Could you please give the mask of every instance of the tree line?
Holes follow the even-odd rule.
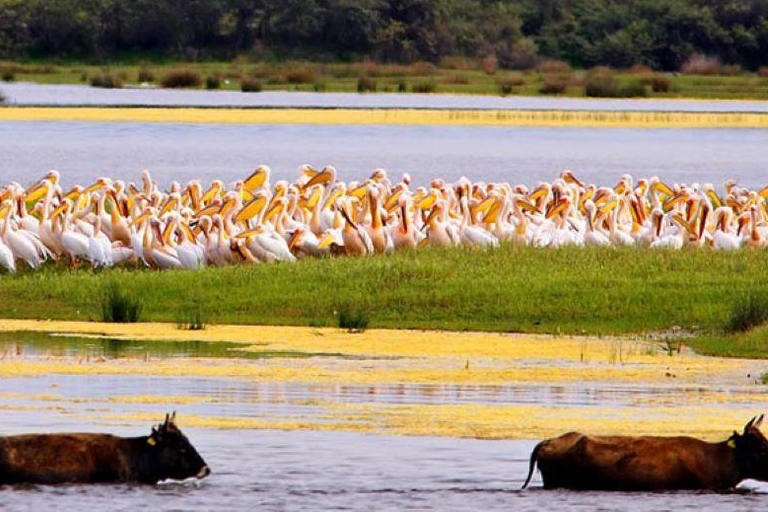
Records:
[[[660,70],[676,70],[693,55],[702,54],[751,69],[768,64],[768,0],[296,0],[0,0],[0,59],[52,58],[82,59],[96,62],[136,56],[187,59],[229,59],[241,54],[256,58],[296,58],[318,60],[357,60],[363,58],[389,62],[438,61],[448,57],[495,58],[501,67],[525,69],[544,57],[562,60],[580,68],[601,65],[623,68],[641,64]]]

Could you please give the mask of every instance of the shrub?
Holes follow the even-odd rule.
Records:
[[[483,58],[480,65],[481,66],[481,70],[487,74],[492,75],[498,71],[499,65],[498,58],[497,60],[496,56],[491,55]]]
[[[460,71],[464,71],[472,69],[472,64],[467,58],[459,56],[448,56],[441,59],[440,63],[440,67],[444,69]]]
[[[291,84],[307,84],[312,83],[316,81],[316,77],[314,73],[310,70],[300,69],[289,71],[286,75],[286,81]]]
[[[648,82],[653,92],[662,93],[666,93],[670,91],[671,87],[671,81],[667,76],[656,74],[649,78]]]
[[[768,300],[764,297],[753,293],[738,299],[735,303],[732,310],[731,315],[725,326],[725,330],[730,333],[743,332],[760,325],[768,320]]]
[[[151,83],[156,81],[156,77],[154,73],[148,67],[144,67],[139,70],[138,75],[138,83]]]
[[[717,75],[720,71],[720,61],[715,57],[711,57],[699,54],[697,54],[690,57],[681,67],[681,72],[685,74],[706,75]]]
[[[101,72],[103,73],[94,76],[90,78],[90,85],[94,87],[107,88],[111,89],[114,88],[123,88],[123,81],[120,77],[113,75],[108,72]]]
[[[101,318],[103,322],[120,323],[137,323],[141,315],[142,307],[140,300],[123,292],[116,282],[110,282],[106,287],[102,294],[101,301]]]
[[[254,78],[248,77],[246,76],[241,78],[241,92],[261,92],[263,89],[263,85],[261,81]]]
[[[437,89],[437,85],[435,81],[431,80],[423,80],[425,81],[420,81],[413,84],[412,88],[412,92],[417,93],[434,93]]]
[[[743,74],[743,71],[740,65],[736,64],[725,65],[721,66],[720,71],[720,75],[733,76],[737,76]]]
[[[430,76],[435,74],[437,70],[436,66],[429,62],[422,61],[418,61],[410,66],[410,70],[411,74],[418,76]]]
[[[357,90],[359,93],[368,92],[375,92],[377,87],[376,82],[372,79],[366,75],[358,77],[357,84]]]
[[[221,80],[219,76],[215,75],[210,75],[206,77],[205,84],[205,88],[209,90],[219,89],[221,86]]]
[[[166,73],[161,80],[160,85],[165,88],[175,88],[198,87],[202,84],[202,77],[196,72],[185,68],[181,69],[172,70]]]
[[[0,68],[0,78],[3,81],[7,82],[11,82],[15,80],[15,74],[13,70],[9,68]]]
[[[400,80],[398,83],[397,90],[399,93],[403,93],[407,92],[407,85],[405,81],[404,80]]]
[[[89,76],[88,75],[86,72],[82,72],[80,76],[80,80],[81,82],[85,82],[88,81]]]
[[[369,323],[369,318],[365,311],[359,308],[354,308],[347,306],[342,306],[338,312],[338,327],[352,333],[360,333],[365,331]]]
[[[505,77],[505,78],[499,81],[499,91],[502,96],[506,96],[512,94],[515,88],[524,84],[525,80],[521,77],[516,75]]]
[[[455,74],[449,76],[444,79],[444,83],[448,84],[463,85],[469,83],[469,79],[467,75],[461,74]]]
[[[538,63],[536,67],[536,71],[543,75],[556,74],[567,74],[571,72],[571,68],[569,64],[565,62],[551,59],[547,59]]]
[[[768,66],[762,66],[758,68],[757,72],[758,76],[766,78],[768,78]]]
[[[634,80],[626,84],[622,85],[609,73],[601,72],[588,75],[584,87],[585,95],[589,97],[617,98],[624,97],[640,97],[648,95],[644,83],[640,80]]]
[[[6,101],[6,99],[4,95],[0,91],[0,104],[4,104]]]
[[[653,70],[648,66],[644,64],[635,64],[629,68],[628,71],[630,74],[641,75],[649,75],[653,74]]]
[[[559,74],[557,75],[545,75],[543,78],[543,82],[538,91],[543,94],[560,94],[566,91],[569,81],[567,76]]]
[[[325,92],[327,88],[326,84],[323,82],[315,82],[313,85],[313,91],[316,92]]]

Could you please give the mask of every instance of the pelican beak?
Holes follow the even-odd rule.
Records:
[[[397,190],[385,201],[384,206],[385,210],[389,213],[391,213],[397,208],[399,199],[402,195],[403,191],[401,190]]]
[[[236,200],[234,199],[229,199],[222,205],[219,211],[219,214],[223,216],[227,214],[234,206],[236,204]]]
[[[296,229],[292,235],[291,236],[288,242],[288,246],[290,250],[293,250],[294,248],[301,238],[302,233],[300,229]]]
[[[165,214],[169,212],[178,205],[178,198],[174,196],[174,197],[169,198],[169,199],[163,207],[160,212],[159,215],[161,217]]]
[[[267,170],[262,166],[260,166],[254,170],[254,172],[243,182],[243,189],[249,192],[251,192],[256,189],[262,187],[266,181],[268,176]]]
[[[234,238],[241,239],[247,239],[254,236],[258,235],[264,232],[263,227],[255,227],[257,228],[250,229],[236,234]]]
[[[522,199],[518,199],[515,204],[519,208],[523,211],[526,211],[532,214],[536,214],[540,213],[538,209],[533,205],[529,202]]]
[[[309,188],[315,185],[328,183],[333,177],[333,173],[325,169],[315,174],[311,178],[303,187],[305,189]]]
[[[547,193],[547,189],[544,187],[539,187],[539,188],[530,194],[529,193],[528,199],[532,201],[535,201],[542,197],[544,197]]]
[[[567,201],[560,201],[557,205],[553,206],[546,214],[545,218],[549,219],[560,213],[566,209],[567,205]]]
[[[48,186],[46,181],[42,181],[37,184],[29,190],[24,199],[26,203],[34,205],[35,202],[48,193]]]
[[[222,205],[216,202],[209,205],[196,213],[195,217],[212,216],[220,212]]]
[[[687,201],[687,195],[680,193],[675,194],[663,202],[662,208],[664,211],[668,211],[672,209],[675,205],[683,201]]]
[[[306,200],[303,206],[311,211],[316,206],[320,199],[322,194],[319,188],[316,188],[310,195]]]
[[[715,191],[710,189],[706,193],[715,208],[718,208],[722,206],[722,201],[715,192]],[[763,197],[768,197],[768,196],[762,196],[762,192],[765,191],[768,195],[768,187],[763,188],[759,194]]]
[[[49,218],[53,219],[62,214],[67,210],[68,204],[66,203],[62,203],[62,204],[52,211]],[[1,215],[0,215],[1,218],[3,216]]]
[[[502,201],[496,199],[490,207],[483,220],[486,224],[494,224],[498,222],[498,216],[501,211]]]
[[[473,214],[480,212],[487,213],[491,208],[496,201],[497,201],[495,197],[490,197],[477,204],[474,208]]]
[[[134,225],[138,227],[142,225],[145,222],[152,217],[152,214],[148,212],[138,217],[134,220]]]
[[[437,199],[436,194],[431,193],[416,203],[416,206],[421,209],[425,210],[433,207]]]
[[[348,195],[356,197],[360,199],[364,198],[367,194],[367,188],[366,184],[363,184],[347,192]]]
[[[83,193],[88,195],[94,192],[103,188],[103,183],[97,181],[97,182],[91,185],[84,190]]]
[[[655,193],[662,193],[666,195],[671,196],[675,194],[673,190],[669,186],[664,183],[659,181],[654,183],[651,187],[651,191]]]
[[[326,233],[322,238],[319,243],[318,245],[318,249],[324,249],[328,247],[333,243],[334,239],[331,233]]]
[[[269,221],[273,217],[279,212],[283,210],[283,202],[275,201],[266,213],[263,220],[265,222]]]
[[[428,226],[437,215],[439,213],[439,209],[437,208],[433,208],[425,220],[422,228]]]
[[[609,202],[608,202],[604,205],[598,210],[598,215],[600,216],[604,215],[617,207],[619,203],[618,200],[615,199]]]
[[[266,198],[262,195],[260,195],[241,208],[234,218],[235,222],[246,222],[263,211],[266,205]]]
[[[201,203],[205,205],[209,204],[213,199],[219,195],[220,189],[217,183],[213,185],[205,192],[200,200]]]
[[[324,209],[328,208],[331,205],[335,204],[338,199],[343,195],[343,190],[341,189],[336,189],[328,198],[325,203],[322,207]]]

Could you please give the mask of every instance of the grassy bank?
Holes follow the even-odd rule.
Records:
[[[42,318],[84,320],[101,318],[101,292],[115,280],[128,295],[138,297],[143,306],[141,320],[182,322],[186,311],[200,309],[208,323],[338,325],[338,311],[363,311],[371,327],[604,334],[654,331],[674,326],[715,333],[725,326],[739,297],[749,292],[768,294],[768,253],[761,251],[722,252],[595,249],[539,250],[507,246],[495,251],[434,250],[359,259],[308,260],[295,263],[166,272],[118,269],[94,273],[89,270],[70,271],[51,266],[37,273],[23,272],[16,276],[3,275],[0,281],[1,316],[8,318]]]
[[[53,84],[90,84],[102,87],[128,87],[146,84],[167,87],[181,87],[240,90],[246,82],[254,92],[270,90],[347,92],[438,93],[539,96],[573,96],[732,99],[768,99],[768,77],[753,72],[729,75],[709,74],[659,74],[644,68],[633,70],[573,70],[563,63],[544,62],[535,69],[524,71],[511,71],[489,68],[480,61],[462,60],[438,66],[428,63],[406,65],[378,64],[367,62],[349,63],[267,62],[251,63],[246,61],[183,63],[178,62],[114,64],[99,66],[74,63],[62,64],[0,62],[0,79]]]

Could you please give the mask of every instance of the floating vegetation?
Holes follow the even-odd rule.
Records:
[[[77,108],[55,107],[13,107],[0,110],[0,121],[61,121],[134,122],[227,123],[244,124],[368,124],[451,125],[527,126],[666,128],[768,128],[768,113],[730,112],[592,111],[541,110],[377,109],[353,109],[349,108],[327,109],[266,108],[254,109],[219,108],[155,108],[85,107]],[[261,81],[244,78],[250,92],[260,92]]]

